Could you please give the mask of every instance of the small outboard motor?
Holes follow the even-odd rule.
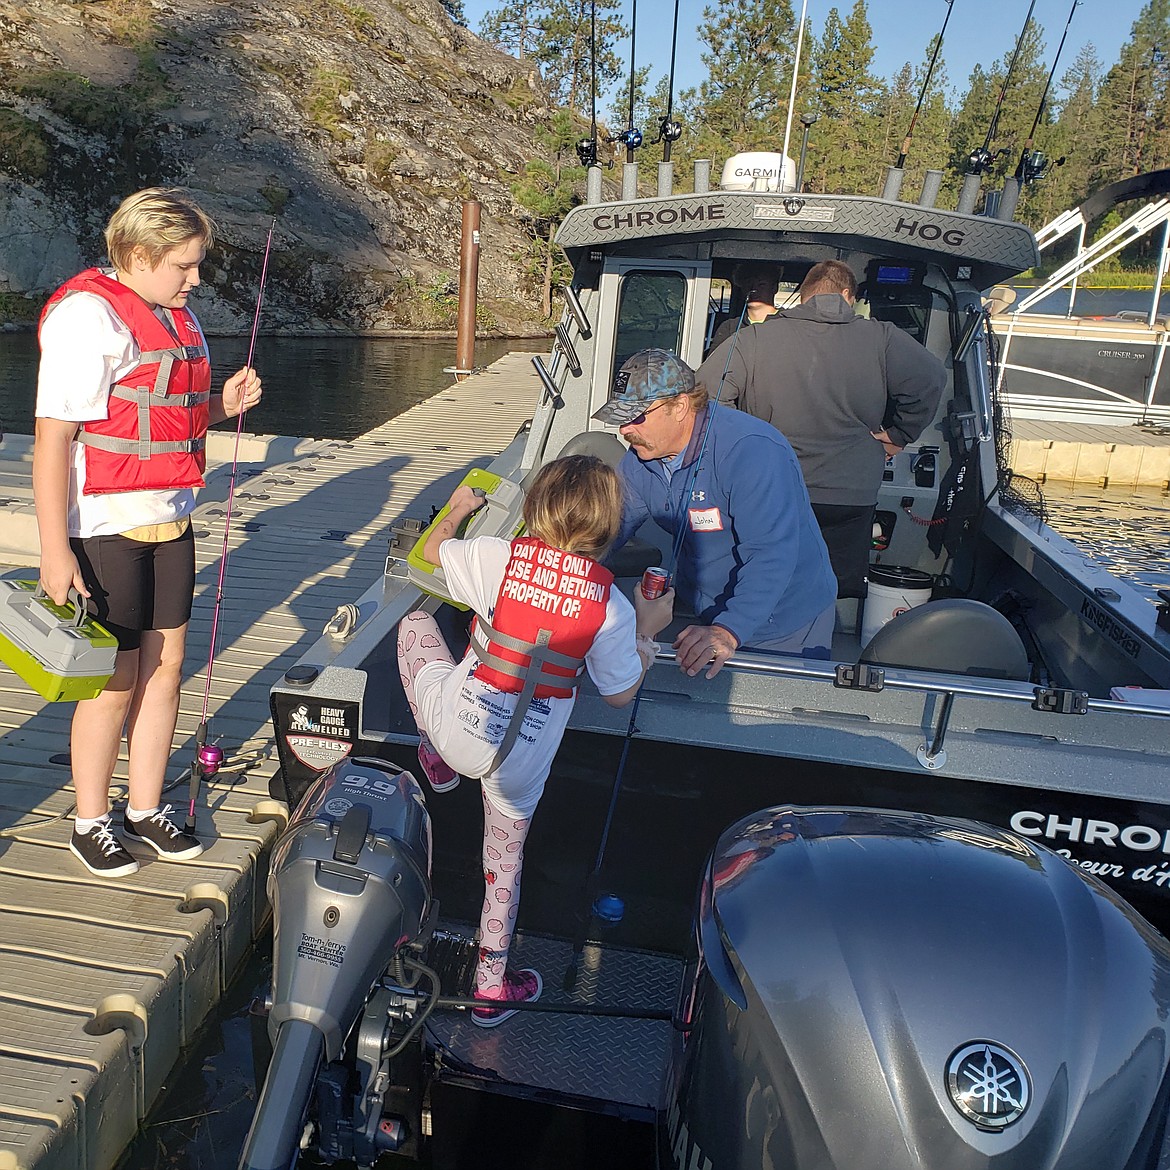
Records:
[[[794,1170],[1067,1170],[1158,1170],[1170,1164],[1170,944],[1110,890],[1043,846],[975,822],[864,810],[779,807],[749,817],[721,835],[702,884],[696,927],[699,953],[686,984],[659,1136],[660,1166],[742,1170],[771,1166]]]
[[[412,775],[378,759],[345,759],[324,774],[307,793],[273,854],[267,888],[274,912],[273,990],[268,1027],[273,1046],[272,1058],[240,1162],[241,1170],[286,1170],[296,1162],[310,1101],[323,1063],[336,1062],[356,1020],[365,1008],[373,1038],[356,1040],[357,1071],[363,1092],[385,1078],[386,1034],[408,1023],[418,1004],[380,983],[387,969],[403,965],[403,954],[422,932],[430,912],[431,827],[422,792]],[[351,1151],[363,1165],[372,1163],[379,1149],[393,1148],[395,1134],[380,1127],[383,1086],[379,1094],[366,1093],[356,1122],[351,1111],[345,1118]]]

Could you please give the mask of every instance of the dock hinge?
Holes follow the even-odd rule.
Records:
[[[883,690],[885,685],[884,669],[860,662],[855,664],[838,664],[835,670],[834,686],[843,689],[861,690],[875,693]]]
[[[1034,687],[1034,698],[1030,706],[1035,710],[1048,713],[1086,715],[1089,710],[1089,697],[1087,692],[1052,687],[1046,688]]]

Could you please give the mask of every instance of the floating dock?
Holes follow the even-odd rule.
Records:
[[[12,673],[0,665],[0,1170],[109,1170],[115,1165],[178,1062],[268,922],[266,879],[270,849],[289,812],[267,789],[277,765],[269,720],[268,693],[273,682],[318,636],[339,605],[354,600],[383,572],[390,524],[402,515],[429,516],[470,468],[502,450],[531,415],[539,386],[528,355],[514,353],[354,441],[243,437],[229,545],[229,562],[210,702],[210,725],[234,766],[201,793],[197,822],[209,849],[196,861],[169,864],[144,855],[138,874],[108,881],[94,877],[67,851],[73,801],[68,758],[71,704],[45,704]],[[185,809],[186,778],[202,708],[234,433],[214,432],[208,458],[219,461],[196,508],[197,585],[167,800]],[[31,496],[31,440],[11,435],[0,447],[0,562],[9,570],[36,565],[37,547]],[[127,760],[123,752],[115,776],[115,797],[125,794]]]
[[[1163,491],[1170,490],[1170,426],[1111,426],[1014,417],[1010,423],[1012,442],[1009,462],[1014,471],[1043,483],[1053,481],[1105,488],[1159,488]]]

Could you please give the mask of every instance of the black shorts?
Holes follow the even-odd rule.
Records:
[[[182,535],[172,540],[159,543],[137,541],[121,535],[106,535],[80,539],[71,537],[70,543],[79,563],[82,576],[91,595],[88,609],[117,639],[121,651],[140,647],[142,630],[172,630],[186,624],[191,615],[195,574],[194,537],[189,525]]]

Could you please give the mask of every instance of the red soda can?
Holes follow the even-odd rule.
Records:
[[[664,567],[651,567],[646,569],[641,580],[641,591],[644,598],[653,599],[661,596],[670,588],[671,580],[670,575]]]

